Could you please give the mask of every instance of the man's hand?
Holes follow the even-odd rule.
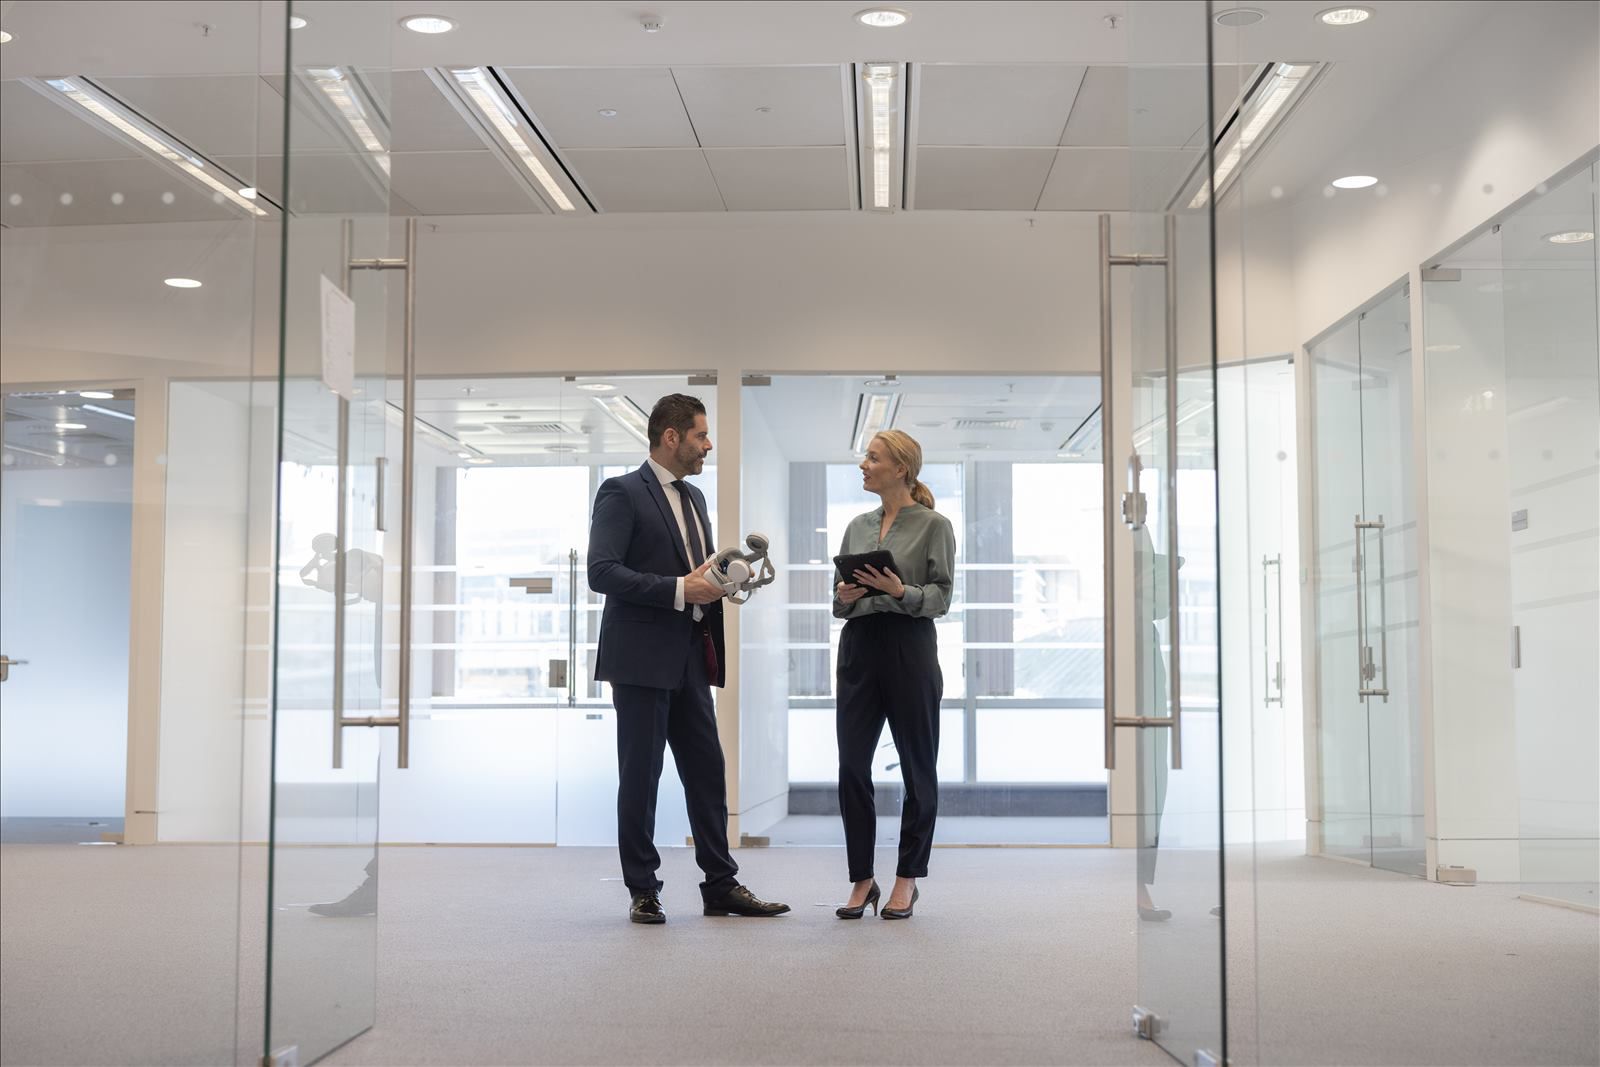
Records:
[[[854,603],[866,595],[867,590],[860,585],[841,582],[836,584],[835,596],[842,604],[849,605]]]
[[[714,561],[714,557],[709,558],[684,579],[684,595],[686,604],[703,605],[716,602],[725,596],[723,589],[705,577],[705,573]]]

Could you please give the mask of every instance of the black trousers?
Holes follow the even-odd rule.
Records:
[[[905,792],[902,814],[897,876],[909,878],[926,877],[933,840],[938,801],[937,761],[942,683],[933,620],[890,614],[875,614],[848,621],[842,633],[837,674],[836,726],[839,754],[839,800],[845,831],[850,881],[873,878],[876,825],[872,762],[886,720],[898,753]]]
[[[737,866],[728,848],[725,762],[718,734],[703,647],[704,635],[697,627],[692,633],[684,678],[675,690],[612,684],[613,703],[616,710],[619,781],[617,808],[619,850],[624,881],[630,892],[659,891],[663,884],[656,874],[661,860],[653,841],[659,782],[664,764],[664,750],[669,744],[684,788],[697,863],[706,876],[701,888],[703,896],[713,899],[736,885]]]

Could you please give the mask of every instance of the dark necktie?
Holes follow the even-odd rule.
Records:
[[[696,518],[694,505],[686,481],[680,479],[671,483],[678,492],[689,540],[689,545],[691,552],[691,567],[698,567],[707,558],[704,545]]]

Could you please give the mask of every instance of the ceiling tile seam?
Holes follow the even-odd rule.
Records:
[[[668,72],[679,100],[680,105],[694,135],[697,147],[702,149],[706,148],[700,137],[692,115],[682,94],[681,87],[677,81],[675,69],[668,67]]]
[[[725,212],[729,210],[725,196],[722,191],[714,169],[711,165],[709,157],[705,149],[701,147],[699,154],[716,191]]]
[[[1050,180],[1056,166],[1060,162],[1061,152],[1059,146],[1053,153],[1050,165],[1046,171],[1044,179],[1032,210],[1037,211],[1041,210],[1042,201],[1045,193],[1048,189]]]
[[[1067,129],[1070,124],[1071,118],[1081,94],[1083,86],[1086,81],[1089,68],[1086,64],[1083,69],[1073,95],[1072,101],[1067,109],[1067,113],[1057,138],[1055,147],[1060,147],[1064,142]]]

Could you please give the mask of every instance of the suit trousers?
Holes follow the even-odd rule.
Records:
[[[839,755],[839,801],[845,832],[850,881],[873,878],[877,823],[872,775],[873,758],[886,720],[898,754],[904,788],[897,876],[916,879],[927,875],[938,806],[937,762],[942,684],[933,620],[885,613],[848,620],[841,636],[836,689],[836,726]]]
[[[661,890],[663,884],[656,874],[661,860],[654,843],[656,807],[665,748],[670,745],[684,790],[697,863],[706,876],[700,887],[705,898],[715,898],[735,886],[738,867],[728,848],[725,762],[717,729],[704,648],[705,632],[698,625],[692,629],[684,677],[675,690],[612,683],[613,704],[616,710],[619,781],[617,805],[619,851],[624,882],[632,893]]]

